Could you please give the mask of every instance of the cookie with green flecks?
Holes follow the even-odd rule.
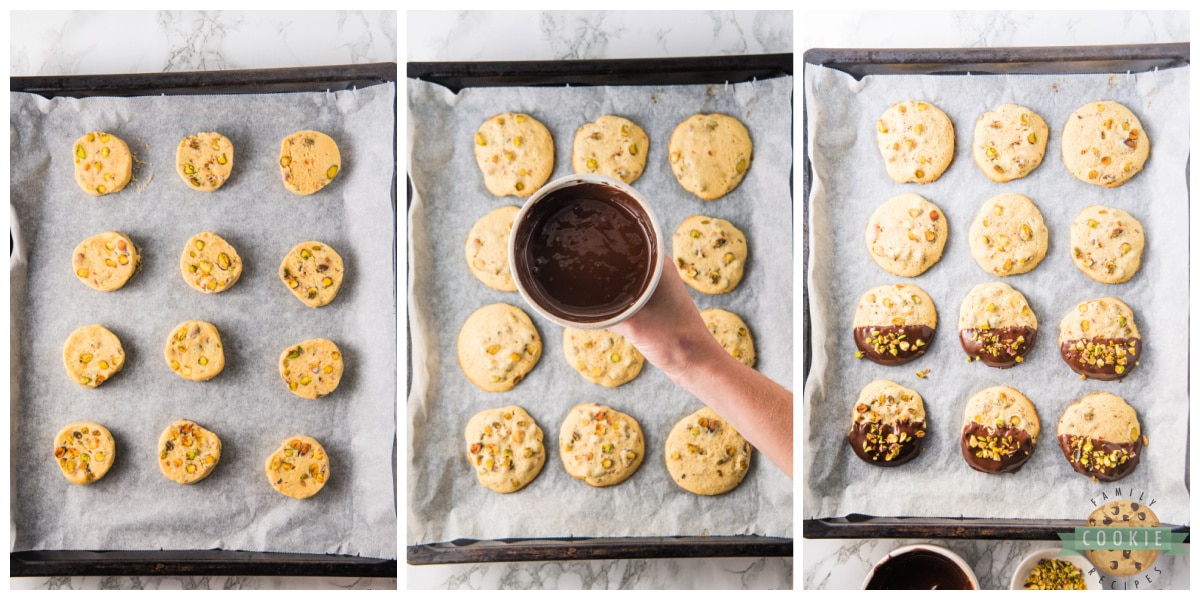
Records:
[[[679,124],[673,131],[668,144],[668,158],[672,171],[682,187],[703,200],[715,200],[729,193],[739,185],[751,165],[753,154],[753,145],[748,131],[740,121],[733,116],[717,113],[693,115]]]

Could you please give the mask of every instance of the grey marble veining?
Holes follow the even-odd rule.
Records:
[[[113,590],[267,590],[271,589],[294,590],[397,590],[397,578],[267,577],[180,576],[146,577],[64,577],[10,579],[10,590],[83,590],[90,589]]]
[[[408,567],[408,589],[582,589],[599,590],[630,589],[792,589],[792,558],[714,558],[710,559],[654,559],[475,564]]]

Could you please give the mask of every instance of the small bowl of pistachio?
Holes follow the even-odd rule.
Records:
[[[1060,555],[1060,547],[1052,547],[1032,552],[1022,561],[1014,571],[1010,586],[1014,590],[1079,590],[1090,589],[1097,590],[1102,588],[1099,574],[1093,565],[1082,555]]]

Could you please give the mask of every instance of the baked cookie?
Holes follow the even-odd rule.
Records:
[[[311,437],[303,435],[294,435],[284,440],[279,449],[267,458],[264,469],[269,482],[276,491],[293,498],[302,499],[313,496],[323,488],[331,474],[329,460],[325,450],[318,441]]]
[[[1126,282],[1138,271],[1145,244],[1142,224],[1125,211],[1093,204],[1080,212],[1071,225],[1071,255],[1075,265],[1089,277],[1100,283],[1114,284]]]
[[[704,200],[713,200],[723,197],[738,186],[751,165],[753,157],[753,146],[748,131],[738,119],[723,113],[693,115],[679,124],[673,131],[668,144],[669,162],[674,175],[684,189]]]
[[[180,484],[192,484],[206,478],[216,466],[221,457],[221,441],[217,435],[195,423],[185,419],[179,419],[167,427],[160,436],[158,443],[159,453],[159,467],[165,477]]]
[[[1143,433],[1135,410],[1119,396],[1104,392],[1088,394],[1068,407],[1060,419],[1057,432],[1060,447],[1064,455],[1075,471],[1094,480],[1116,481],[1130,474],[1138,465],[1143,447],[1148,441]]]
[[[132,173],[132,156],[126,143],[114,135],[99,130],[85,134],[74,143],[75,178],[80,187],[87,193],[94,196],[99,196],[120,191],[129,183]]]
[[[318,338],[307,340],[284,349],[279,358],[279,371],[284,382],[293,393],[303,398],[315,399],[333,392],[337,388],[344,369],[342,355],[335,343],[327,339]]]
[[[568,413],[560,430],[559,447],[561,459],[568,474],[594,487],[605,487],[620,484],[636,472],[644,458],[644,440],[641,428],[635,419],[610,407],[592,403],[575,405]]]
[[[123,368],[125,361],[124,350],[117,336],[101,325],[94,324],[77,328],[66,340],[63,351],[64,363],[69,378],[80,385],[93,388],[98,386]]]
[[[1040,212],[1029,198],[1020,194],[1004,193],[985,201],[969,230],[969,242],[972,255],[981,268],[994,275],[1005,276],[1029,272],[1037,266],[1044,257],[1048,247],[1049,235]]]
[[[305,130],[296,132],[282,140],[279,162],[284,185],[292,193],[303,196],[310,195],[320,190],[332,182],[341,170],[341,159],[337,143],[326,134],[316,131]]]
[[[1123,379],[1138,364],[1142,349],[1142,343],[1131,309],[1121,301],[1111,296],[1087,301],[1078,305],[1067,314],[1061,322],[1058,341],[1061,357],[1082,379],[1089,378],[1107,381]]]
[[[490,392],[501,392],[511,390],[535,366],[540,358],[542,347],[540,336],[527,314],[518,307],[507,304],[499,303],[485,306],[477,310],[464,322],[457,339],[457,354],[459,364],[467,378],[482,390]]]
[[[906,463],[919,455],[926,432],[925,413],[922,397],[916,392],[888,380],[877,380],[864,387],[851,413],[852,424],[848,437],[850,445],[857,456],[869,464],[886,467],[896,466]]]
[[[210,132],[187,137],[181,141],[176,154],[176,168],[177,172],[189,188],[203,192],[212,192],[221,187],[229,177],[233,167],[234,149],[230,140],[218,133]]]
[[[603,115],[594,122],[588,123],[578,129],[575,136],[572,163],[575,174],[596,173],[618,179],[628,184],[634,183],[644,171],[650,141],[644,130],[628,119],[611,115]]]
[[[749,468],[752,447],[731,425],[710,408],[706,407],[680,420],[673,428],[666,439],[665,452],[667,468],[676,484],[688,491],[700,495],[717,495],[733,490],[741,483]]]
[[[1017,472],[1031,457],[1036,446],[1040,425],[1036,409],[1030,400],[1014,388],[1003,386],[997,386],[981,390],[971,397],[966,406],[960,444],[963,457],[972,469],[986,473],[1006,473]]]
[[[115,441],[110,431],[98,424],[84,421],[66,425],[55,437],[54,456],[65,478],[73,484],[86,485],[102,478],[109,470],[115,459]]]
[[[563,328],[563,349],[567,364],[573,367],[589,382],[611,388],[619,386],[632,380],[638,376],[644,364],[644,356],[622,336],[609,330],[583,330],[571,328]]]
[[[242,270],[242,261],[234,248],[224,239],[212,232],[201,232],[189,239],[181,256],[180,263],[181,273],[186,283],[194,289],[203,293],[220,293],[232,287],[239,280]]]
[[[1109,187],[1120,186],[1141,171],[1150,151],[1150,142],[1139,120],[1127,107],[1112,101],[1101,101],[1087,104],[1079,108],[1067,119],[1062,138],[1062,157],[1067,170],[1078,179],[1087,183]]]
[[[937,206],[916,194],[909,193],[894,197],[880,205],[873,213],[866,226],[866,246],[871,257],[885,271],[898,276],[913,277],[918,276],[940,260],[949,232],[949,223]]]
[[[500,493],[511,493],[524,488],[538,476],[545,462],[545,451],[542,431],[532,417],[520,407],[508,406],[502,408],[486,409],[474,415],[469,421],[465,430],[467,458],[479,481],[484,487]]]
[[[1006,369],[1021,363],[1032,348],[1037,338],[1037,319],[1023,294],[1004,283],[994,282],[978,285],[969,292],[960,307],[959,330],[960,342],[969,360],[981,361],[988,366]]]
[[[947,115],[934,105],[926,102],[910,100],[894,104],[886,110],[876,124],[878,147],[883,157],[888,175],[895,181],[901,183],[913,182],[924,184],[936,181],[950,165],[954,155],[955,141],[954,127]]]
[[[1088,518],[1087,527],[1157,527],[1162,524],[1149,506],[1130,500],[1114,500],[1093,511]],[[1160,555],[1160,550],[1112,549],[1114,550],[1084,550],[1085,555],[1098,569],[1115,577],[1129,577],[1149,569]]]
[[[1001,183],[1026,176],[1040,165],[1045,154],[1048,137],[1048,126],[1042,117],[1028,108],[1012,104],[1006,104],[982,115],[976,123],[972,148],[975,162],[982,172],[992,181]]]
[[[515,218],[520,209],[515,206],[505,206],[492,211],[478,220],[472,227],[466,239],[465,248],[466,261],[473,276],[487,286],[500,291],[516,291],[517,288],[512,276],[508,259],[508,244]]]
[[[549,131],[543,124],[527,114],[509,112],[492,116],[481,125],[474,136],[476,161],[484,177],[484,182],[489,192],[496,196],[508,196],[529,197],[549,179],[554,167],[554,141]]]
[[[72,267],[79,280],[90,287],[103,292],[113,291],[121,288],[140,268],[140,258],[139,251],[130,238],[113,230],[88,237],[74,249]]]
[[[342,283],[345,271],[341,257],[331,246],[318,241],[306,241],[295,246],[285,257],[279,268],[280,279],[302,303],[313,308],[324,306],[334,299]]]
[[[755,366],[756,354],[753,339],[744,321],[736,314],[720,308],[710,308],[701,312],[701,316],[707,328],[726,351],[743,363],[750,367]]]
[[[859,349],[858,358],[864,357],[881,365],[901,365],[919,357],[927,351],[934,338],[934,334],[937,324],[937,313],[933,301],[923,289],[911,284],[897,284],[876,287],[869,290],[859,298],[853,322],[853,333],[856,345]]]
[[[181,323],[174,328],[168,338],[164,354],[168,366],[179,376],[190,381],[203,381],[213,378],[223,370],[225,362],[220,334],[214,325],[205,321],[192,320]]]
[[[694,289],[707,294],[727,293],[735,289],[742,279],[747,255],[747,242],[744,234],[727,220],[701,215],[693,215],[682,222],[672,237],[672,244],[676,267],[682,279]]]

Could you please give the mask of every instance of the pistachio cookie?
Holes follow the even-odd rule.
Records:
[[[969,360],[981,361],[988,366],[1006,369],[1021,363],[1032,348],[1037,338],[1037,319],[1023,294],[1004,283],[994,282],[978,285],[969,292],[960,307],[959,330],[960,342]]]
[[[560,430],[559,447],[561,459],[568,474],[594,487],[605,487],[620,484],[635,473],[643,461],[645,452],[643,435],[639,424],[633,417],[614,410],[610,407],[592,403],[575,405],[568,413]]]
[[[1075,471],[1094,480],[1114,481],[1124,478],[1138,466],[1143,447],[1148,441],[1143,433],[1135,410],[1121,397],[1104,392],[1088,394],[1068,407],[1058,423],[1058,441],[1064,455]]]
[[[922,397],[916,392],[886,379],[870,382],[863,388],[851,414],[852,424],[848,437],[850,445],[857,456],[869,464],[885,467],[897,466],[906,463],[919,455],[926,432],[925,413]]]
[[[99,130],[85,134],[74,143],[75,178],[80,187],[87,193],[94,196],[99,196],[120,191],[129,183],[132,175],[132,156],[126,143],[114,135]]]
[[[473,276],[488,287],[501,291],[516,291],[517,287],[513,279],[508,258],[508,245],[515,218],[520,209],[515,206],[506,206],[493,210],[475,222],[468,234],[465,245],[465,255],[468,266]]]
[[[201,232],[189,239],[181,256],[180,263],[181,273],[186,283],[194,289],[203,293],[220,293],[232,287],[239,280],[242,270],[242,261],[234,248],[224,239],[212,232]]]
[[[1062,138],[1062,157],[1067,170],[1078,179],[1087,183],[1109,187],[1118,187],[1141,171],[1150,151],[1149,139],[1139,120],[1127,107],[1112,101],[1101,101],[1087,104],[1079,108],[1067,119]]]
[[[916,194],[909,193],[897,196],[883,203],[874,212],[866,226],[866,245],[872,259],[887,272],[898,276],[913,277],[921,274],[940,260],[948,235],[949,223],[937,206]]]
[[[182,322],[174,328],[167,341],[164,354],[168,366],[179,376],[190,381],[203,381],[213,378],[222,371],[225,363],[223,348],[219,332],[211,323],[195,320]]]
[[[1145,245],[1144,230],[1142,224],[1125,211],[1093,204],[1080,212],[1071,225],[1071,254],[1075,265],[1090,278],[1101,283],[1112,284],[1122,283],[1129,280],[1138,270]]]
[[[611,388],[619,386],[632,380],[638,376],[644,364],[644,356],[622,336],[609,330],[582,330],[571,328],[563,328],[563,349],[567,364],[573,367],[589,382]]]
[[[303,196],[310,195],[322,189],[334,180],[341,168],[341,156],[336,142],[326,134],[317,131],[306,130],[296,132],[282,140],[279,160],[284,186],[292,193]]]
[[[303,435],[294,435],[284,440],[279,449],[267,458],[264,469],[269,482],[275,490],[294,499],[303,499],[313,496],[323,488],[331,474],[329,459],[324,449],[318,441],[311,437]]]
[[[618,179],[630,185],[643,174],[649,147],[649,139],[644,130],[628,119],[611,115],[603,115],[594,122],[586,124],[578,129],[575,136],[572,163],[575,174],[596,173]]]
[[[482,390],[490,392],[501,392],[511,390],[539,361],[542,349],[542,343],[538,332],[527,314],[518,307],[507,304],[499,303],[485,306],[477,310],[464,322],[457,339],[457,354],[459,364],[467,378]]]
[[[327,339],[310,339],[284,349],[279,358],[279,371],[284,382],[293,393],[303,398],[315,399],[333,392],[337,388],[344,369],[342,355],[335,343]]]
[[[492,116],[479,127],[474,137],[474,150],[477,163],[484,176],[484,183],[489,192],[496,196],[508,196],[529,197],[549,179],[554,167],[554,143],[551,133],[543,124],[527,114],[509,112]]]
[[[1040,211],[1028,197],[1019,194],[1005,193],[996,196],[984,202],[969,231],[969,241],[972,255],[981,268],[990,273],[1001,277],[1029,272],[1037,266],[1045,256],[1048,246],[1049,236]]]
[[[706,407],[680,420],[673,428],[666,439],[665,453],[667,468],[676,484],[688,491],[700,495],[717,495],[731,491],[739,485],[748,471],[752,450],[751,445],[726,421],[710,408]]]
[[[217,190],[228,180],[233,167],[234,149],[230,140],[218,133],[209,132],[187,137],[182,140],[177,150],[176,161],[177,172],[189,188],[203,192],[211,192]]]
[[[123,368],[125,361],[125,354],[119,338],[109,330],[98,323],[77,328],[66,340],[63,351],[64,363],[68,375],[71,380],[85,387],[95,388]]]
[[[933,301],[923,289],[911,284],[897,284],[876,287],[869,290],[859,299],[853,321],[853,333],[858,352],[855,357],[865,358],[882,365],[901,365],[922,356],[928,349],[933,340],[937,322],[937,313]]]
[[[710,308],[701,312],[701,316],[707,328],[726,351],[743,363],[750,367],[754,366],[756,359],[756,354],[753,339],[744,321],[736,314],[720,308]]]
[[[296,245],[285,257],[279,268],[280,279],[304,305],[314,308],[324,306],[335,298],[344,278],[345,270],[341,257],[331,246],[318,241],[308,241]]]
[[[1142,351],[1142,342],[1131,309],[1121,301],[1111,296],[1087,301],[1078,305],[1067,314],[1061,322],[1058,342],[1062,358],[1082,379],[1089,378],[1107,381],[1123,379],[1137,365]]]
[[[522,489],[536,478],[544,465],[546,452],[543,443],[543,432],[531,416],[521,408],[514,405],[501,408],[487,409],[474,415],[465,427],[466,456],[481,485],[498,493],[510,493]]]
[[[181,484],[193,484],[205,478],[215,469],[221,458],[221,441],[217,435],[195,423],[185,419],[179,419],[166,428],[160,436],[158,444],[159,449],[159,467],[165,477]]]
[[[1006,104],[982,115],[976,123],[972,148],[975,162],[982,172],[992,181],[1001,183],[1025,177],[1040,165],[1045,154],[1048,137],[1048,126],[1042,117],[1028,108],[1012,104]]]
[[[682,187],[703,200],[713,200],[723,197],[738,186],[751,165],[753,154],[753,145],[747,129],[738,119],[723,113],[693,115],[676,126],[668,142],[669,161],[672,171]]]
[[[1123,528],[1142,527],[1157,527],[1161,524],[1155,513],[1146,505],[1130,500],[1114,500],[1098,508],[1088,516],[1087,527],[1119,527]],[[1150,569],[1160,554],[1160,550],[1111,549],[1113,550],[1085,550],[1085,555],[1098,569],[1115,577],[1129,577]]]
[[[748,251],[745,235],[731,223],[722,219],[700,215],[693,215],[682,222],[672,237],[672,244],[676,267],[682,279],[694,289],[707,294],[727,293],[735,289],[742,279]]]
[[[927,102],[909,100],[894,104],[886,110],[876,124],[878,146],[884,160],[888,175],[898,183],[914,182],[924,184],[936,181],[952,163],[955,147],[955,136],[953,124],[947,115],[937,107]]]
[[[120,289],[140,268],[140,256],[137,248],[129,237],[119,232],[109,231],[89,237],[81,242],[74,250],[72,264],[73,270],[81,282],[99,291],[106,292]]]
[[[55,438],[54,456],[65,478],[73,484],[86,485],[103,478],[115,461],[115,441],[110,431],[98,424],[84,421],[70,424],[59,431]]]
[[[1037,443],[1040,425],[1036,409],[1030,400],[1014,388],[1003,386],[997,386],[981,390],[971,397],[966,406],[960,444],[963,457],[972,469],[986,473],[1016,473],[1031,457]]]

